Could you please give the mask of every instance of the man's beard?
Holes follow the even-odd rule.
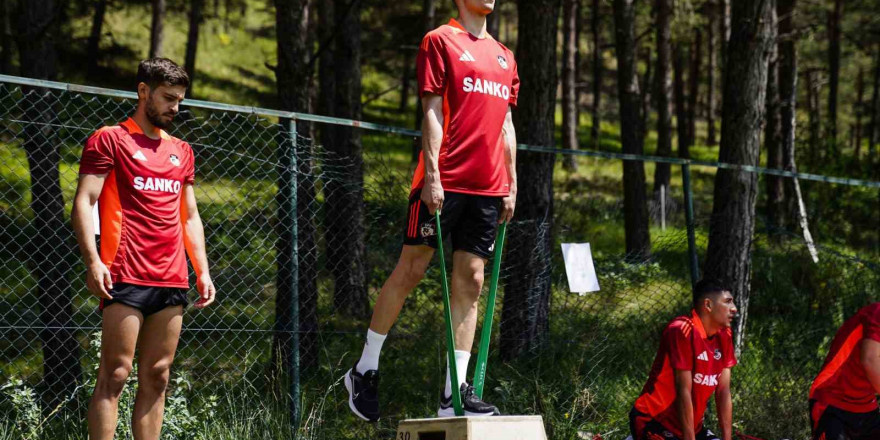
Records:
[[[146,116],[149,122],[154,126],[161,129],[165,129],[168,128],[173,120],[173,117],[166,122],[162,120],[161,116],[151,104],[152,103],[148,100],[146,108]]]

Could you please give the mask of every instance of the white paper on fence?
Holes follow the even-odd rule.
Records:
[[[93,218],[93,224],[95,235],[100,235],[100,222],[98,206],[98,202],[96,202],[93,206],[92,214]]]
[[[589,243],[562,243],[562,249],[567,277],[569,285],[570,292],[576,292],[582,294],[589,292],[599,291],[600,288],[594,266]]]

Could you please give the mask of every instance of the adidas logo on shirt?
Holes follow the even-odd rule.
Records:
[[[143,161],[147,161],[147,159],[143,153],[141,152],[143,151],[138,150],[132,157],[137,160]]]
[[[468,50],[465,50],[464,52],[459,59],[459,61],[468,62],[472,62],[476,61],[474,57],[470,54]]]
[[[707,361],[708,363],[708,356],[706,351],[704,351],[699,355],[697,357],[698,360]]]

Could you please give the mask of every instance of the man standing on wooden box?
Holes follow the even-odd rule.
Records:
[[[380,413],[378,393],[378,365],[380,350],[408,295],[421,280],[437,246],[437,233],[434,221],[434,212],[440,210],[443,235],[451,237],[454,251],[451,290],[451,312],[455,343],[455,360],[459,380],[453,385],[447,362],[446,385],[438,412],[440,416],[453,416],[451,398],[453,386],[461,391],[465,415],[493,415],[498,409],[477,397],[465,378],[476,326],[478,301],[483,282],[484,265],[493,252],[497,225],[513,218],[517,189],[515,154],[516,143],[511,110],[516,104],[519,80],[513,53],[486,32],[486,16],[494,10],[494,0],[456,0],[460,17],[428,33],[420,45],[417,64],[419,89],[425,116],[422,129],[422,153],[412,184],[402,252],[396,267],[382,288],[377,300],[361,358],[345,376],[350,408],[358,417],[370,421],[378,420]]]

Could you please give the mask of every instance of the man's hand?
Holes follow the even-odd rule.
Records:
[[[512,192],[507,196],[502,199],[502,209],[501,213],[498,223],[501,224],[505,222],[509,222],[513,217],[515,209],[516,201],[516,192]]]
[[[112,300],[112,297],[109,293],[113,286],[111,275],[107,267],[100,261],[95,261],[88,269],[86,276],[86,283],[89,290],[92,294],[98,298]]]
[[[421,192],[421,199],[427,207],[431,215],[434,215],[435,211],[442,209],[442,205],[444,200],[444,192],[441,184],[439,180],[432,180],[426,179],[426,180]]]
[[[206,272],[197,278],[197,287],[200,297],[198,301],[194,305],[195,308],[201,309],[208,306],[214,302],[216,291],[212,280],[209,274]]]

